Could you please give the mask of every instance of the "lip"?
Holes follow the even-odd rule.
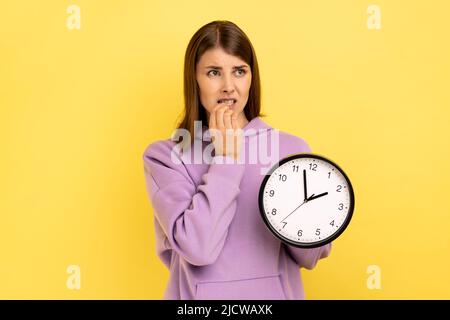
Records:
[[[229,98],[220,98],[216,101],[219,102],[221,100],[234,100],[236,104],[237,100],[238,99],[231,97],[227,97]]]

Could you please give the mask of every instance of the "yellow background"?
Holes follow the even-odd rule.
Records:
[[[450,168],[449,90],[450,70],[450,5],[448,1],[208,1],[1,1],[0,10],[0,298],[47,299],[162,299],[169,273],[156,256],[152,209],[145,190],[142,154],[147,145],[156,140],[169,138],[183,109],[182,77],[184,53],[189,40],[197,29],[211,20],[224,19],[237,23],[246,33],[255,47],[260,66],[263,95],[262,112],[269,116],[264,120],[276,128],[303,137],[316,152],[336,161],[351,178],[356,194],[356,208],[352,222],[344,234],[334,242],[333,253],[312,271],[302,270],[307,297],[311,299],[436,299],[450,298],[450,213],[449,194]],[[69,264],[81,267],[81,289],[71,291],[66,285]],[[381,30],[369,30],[367,7],[376,3],[381,10]],[[67,9],[73,3],[81,8],[81,29],[69,30]],[[381,289],[369,290],[367,267],[375,264],[381,268]]]

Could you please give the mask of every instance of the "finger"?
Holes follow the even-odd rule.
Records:
[[[224,129],[225,127],[223,116],[225,111],[227,107],[228,106],[221,106],[216,112],[216,123],[218,128],[220,129]]]
[[[229,109],[224,112],[224,124],[227,130],[228,129],[232,129],[231,117],[233,112],[233,111]]]
[[[232,110],[231,110],[228,108],[227,108],[224,113],[225,134],[226,136],[227,150],[230,150],[230,148],[229,144],[232,143],[233,143],[234,139],[233,140],[234,131],[232,128],[231,120]],[[235,149],[232,147],[231,147],[231,150]]]
[[[231,117],[232,126],[234,130],[235,130],[239,129],[238,124],[237,118],[237,114],[235,113],[233,113]]]
[[[209,119],[209,127],[208,131],[209,131],[211,138],[214,142],[213,131],[215,130],[216,126],[215,113],[213,112],[211,112]]]
[[[209,128],[217,128],[217,124],[216,121],[217,121],[216,112],[220,107],[219,103],[218,105],[216,105],[210,113],[209,120]]]
[[[238,115],[234,113],[233,114],[231,117],[233,131],[235,135],[238,140],[241,139],[242,135],[243,135],[243,131],[239,126],[238,119]]]

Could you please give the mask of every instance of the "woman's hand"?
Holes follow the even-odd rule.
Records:
[[[235,159],[239,159],[241,146],[242,146],[242,131],[238,126],[238,119],[236,114],[227,106],[223,104],[217,104],[209,115],[209,129],[214,146],[216,155],[230,156]]]

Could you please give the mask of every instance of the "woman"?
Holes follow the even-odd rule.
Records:
[[[200,28],[193,36],[186,50],[184,73],[185,114],[176,134],[184,133],[183,142],[178,144],[171,139],[155,142],[149,145],[143,154],[147,189],[155,214],[154,221],[158,256],[171,272],[164,299],[305,299],[299,268],[313,269],[319,259],[329,256],[331,244],[312,249],[302,249],[286,245],[272,235],[260,217],[258,206],[258,194],[260,185],[269,166],[264,169],[261,160],[261,150],[271,150],[269,158],[273,164],[289,154],[312,151],[303,139],[274,129],[261,119],[260,108],[260,81],[256,56],[250,41],[241,29],[230,21],[213,21]]]

